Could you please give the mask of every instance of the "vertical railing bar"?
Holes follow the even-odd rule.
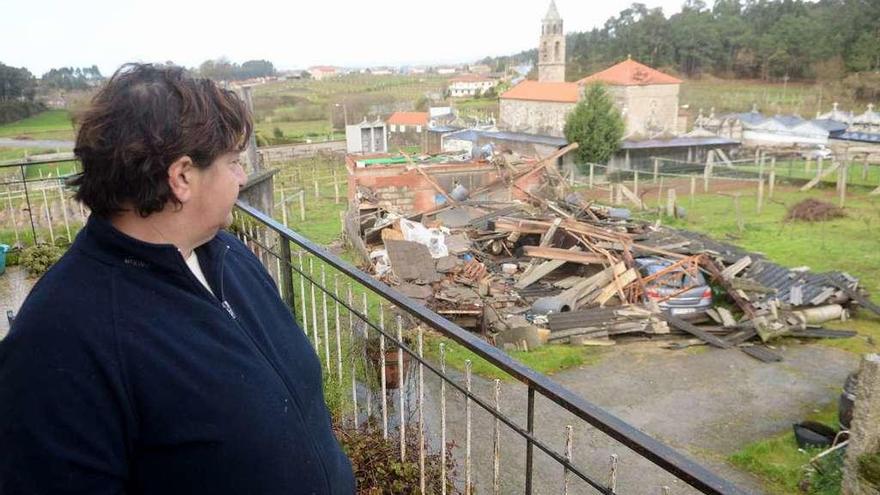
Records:
[[[380,381],[381,403],[381,408],[383,432],[383,438],[388,439],[388,425],[387,402],[387,390],[386,361],[386,346],[384,333],[386,329],[385,326],[385,308],[384,303],[380,303],[380,326],[381,332],[379,332],[380,360]]]
[[[567,425],[565,428],[565,459],[571,464],[572,458],[573,429],[572,425]],[[567,466],[564,466],[563,479],[563,494],[568,495],[571,479],[569,470]]]
[[[340,305],[338,301],[339,295],[338,273],[334,273],[333,279],[334,281],[334,303],[335,325],[336,353],[338,377],[339,383],[342,384],[343,378],[342,353],[340,322]]]
[[[426,491],[425,462],[426,455],[425,436],[424,413],[424,366],[420,361],[418,369],[418,418],[419,430],[418,434],[419,450],[420,489],[420,493],[424,495]],[[418,351],[420,360],[424,358],[423,345],[423,328],[419,324],[417,338]]]
[[[440,406],[441,412],[440,424],[441,422],[440,433],[441,463],[441,495],[446,495],[447,491],[446,460],[446,381],[446,366],[445,343],[439,343],[439,354],[441,374],[440,378]]]
[[[469,495],[472,493],[471,488],[471,479],[472,475],[471,468],[471,399],[470,397],[472,381],[471,375],[472,369],[472,364],[470,359],[465,360],[465,369],[466,391],[467,391],[465,413],[466,432],[465,451],[465,495]]]
[[[397,378],[399,402],[399,425],[401,462],[404,462],[406,457],[406,439],[405,416],[406,412],[404,387],[405,381],[404,377],[403,360],[402,318],[399,314],[396,319],[397,335],[398,346],[397,351]]]
[[[281,257],[275,257],[276,265],[276,273],[278,288],[279,296],[287,303],[286,299],[285,290],[284,284],[282,280],[281,261]],[[289,302],[287,307],[290,307]]]
[[[325,365],[328,375],[331,373],[332,367],[330,353],[329,330],[328,305],[327,298],[326,269],[325,271],[326,264],[322,262],[321,265],[321,281],[322,307],[323,325],[325,360],[326,365]]]
[[[312,313],[311,324],[313,336],[313,343],[316,353],[320,353],[320,342],[318,333],[317,302],[314,280],[314,262],[313,264],[314,256],[309,256],[309,281],[311,292],[311,305]]]
[[[501,494],[500,485],[500,421],[496,415],[494,422],[493,435],[493,495],[499,495]],[[495,412],[500,415],[501,412],[500,405],[501,383],[500,379],[494,379],[494,394]]]
[[[353,424],[356,429],[358,426],[358,412],[357,389],[356,359],[351,358],[351,377],[352,391],[353,413]],[[352,283],[349,281],[347,285],[347,306],[349,325],[349,330],[348,334],[349,338],[349,350],[354,349],[354,337],[353,332],[354,326],[351,307],[353,309],[353,298]]]
[[[363,337],[365,342],[369,342],[369,325],[366,324],[369,319],[369,311],[368,300],[366,290],[362,294],[362,301],[364,320],[364,333]],[[364,378],[367,382],[366,393],[366,414],[368,419],[372,417],[372,390],[368,383],[370,383],[369,376]],[[365,368],[368,364],[366,354],[364,357]]]
[[[527,444],[526,449],[526,470],[525,491],[526,495],[531,495],[532,491],[533,471],[533,445],[529,436],[526,440]],[[534,416],[535,390],[529,385],[527,400],[527,429],[530,436],[534,434]]]
[[[279,263],[279,285],[281,289],[282,296],[290,309],[294,314],[295,320],[297,311],[295,300],[295,292],[292,273],[293,269],[290,241],[281,233],[279,233],[280,254]],[[281,265],[283,265],[283,271],[281,271]]]
[[[300,281],[301,295],[302,317],[303,329],[308,337],[308,320],[307,301],[306,303],[307,296],[305,288],[305,273],[303,259],[303,252],[299,250],[298,256],[300,272],[299,275]]]

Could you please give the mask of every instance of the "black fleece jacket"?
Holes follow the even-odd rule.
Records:
[[[147,244],[122,234],[103,219],[93,216],[63,258],[39,281],[26,300],[7,338],[0,342],[0,495],[71,493],[84,494],[353,494],[353,471],[331,430],[329,414],[323,400],[320,364],[314,350],[278,295],[276,286],[255,256],[239,241],[224,231],[196,250],[202,269],[216,297],[199,283],[174,246]]]

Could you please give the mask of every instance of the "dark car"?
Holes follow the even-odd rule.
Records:
[[[661,309],[675,315],[699,313],[708,310],[712,305],[712,292],[702,273],[697,270],[689,274],[684,268],[676,267],[668,273],[648,282],[646,286],[645,297],[645,302],[656,302]],[[651,276],[675,264],[667,259],[652,257],[643,257],[635,259],[643,278]]]

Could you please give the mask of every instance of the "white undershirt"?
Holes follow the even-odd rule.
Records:
[[[193,250],[190,255],[185,261],[187,265],[194,275],[205,288],[213,295],[213,291],[209,285],[203,272],[201,269],[195,250]]]

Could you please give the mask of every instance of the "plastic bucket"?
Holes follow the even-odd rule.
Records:
[[[0,274],[5,273],[6,263],[6,254],[10,247],[10,246],[4,244],[0,244]]]

